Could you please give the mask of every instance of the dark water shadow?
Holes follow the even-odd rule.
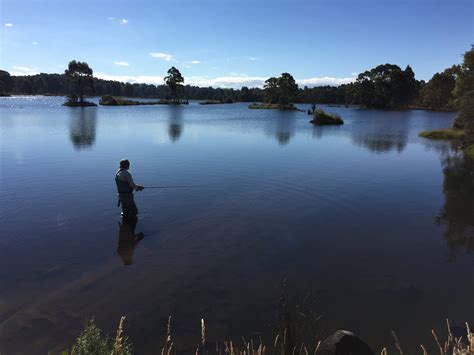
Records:
[[[444,177],[443,190],[445,201],[439,215],[436,219],[437,223],[447,226],[444,235],[447,243],[448,251],[448,260],[451,261],[455,260],[458,253],[467,252],[474,253],[474,160],[466,158],[461,151],[443,153],[441,159]]]
[[[179,140],[183,133],[183,118],[182,120],[183,108],[180,106],[175,106],[171,105],[167,107],[168,109],[168,114],[169,118],[168,123],[168,135],[171,141],[175,142]]]
[[[95,142],[96,137],[97,115],[97,108],[91,107],[86,107],[82,108],[72,108],[69,110],[70,114],[70,139],[75,149],[79,150],[86,149],[91,149]]]

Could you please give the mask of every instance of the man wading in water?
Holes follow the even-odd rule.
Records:
[[[117,186],[118,198],[118,206],[122,206],[122,217],[125,219],[129,218],[133,218],[137,215],[138,211],[137,207],[134,200],[133,190],[141,191],[145,188],[134,183],[132,176],[128,170],[130,166],[130,162],[126,159],[120,160],[120,167],[115,175],[115,181]]]

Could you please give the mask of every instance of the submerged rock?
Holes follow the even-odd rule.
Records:
[[[368,345],[359,338],[353,333],[349,331],[339,330],[327,338],[322,342],[317,354],[324,355],[374,355],[374,353]]]

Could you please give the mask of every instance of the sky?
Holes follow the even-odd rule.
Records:
[[[51,73],[62,73],[71,59],[86,61],[94,71],[94,75],[101,78],[131,82],[162,84],[167,70],[172,66],[178,67],[185,79],[185,84],[219,87],[261,86],[268,77],[290,72],[300,86],[337,85],[353,81],[357,74],[380,64],[390,63],[413,68],[417,79],[429,80],[433,74],[462,61],[462,55],[474,42],[474,0],[184,0],[113,0],[0,0],[0,68],[14,75],[26,75],[40,72]]]

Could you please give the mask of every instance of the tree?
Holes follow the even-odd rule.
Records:
[[[474,143],[474,45],[471,49],[464,54],[464,60],[461,68],[461,72],[456,81],[455,88],[456,104],[459,109],[459,114],[454,123],[454,128],[461,128],[465,129],[468,143]]]
[[[163,78],[166,84],[170,88],[172,97],[175,101],[179,102],[179,95],[182,88],[183,87],[184,79],[179,71],[179,70],[174,67],[172,67],[168,70],[167,74],[169,74]]]
[[[283,73],[278,80],[278,85],[280,94],[279,97],[279,104],[286,105],[292,103],[298,93],[298,86],[296,83],[294,78],[288,73]]]
[[[352,92],[355,103],[369,107],[386,108],[397,108],[410,104],[417,95],[417,82],[415,79],[413,71],[409,65],[404,71],[396,65],[390,64],[384,64],[362,73],[358,77],[353,86]]]
[[[14,86],[14,82],[11,76],[9,75],[11,74],[6,71],[0,70],[0,94],[5,94],[10,93]]]
[[[457,78],[462,68],[458,65],[453,65],[452,67],[447,69],[440,73],[435,73],[432,78],[420,91],[420,104],[426,107],[438,109],[449,109],[454,107],[454,90]]]
[[[70,94],[70,97],[77,96],[82,104],[84,100],[84,90],[87,88],[93,88],[93,71],[86,62],[80,62],[75,60],[71,60],[68,65],[68,69],[65,70],[65,74],[67,82],[72,86]]]
[[[265,81],[264,90],[265,88],[265,95],[268,102],[274,104],[286,105],[293,102],[295,98],[298,93],[298,86],[295,81],[293,77],[288,73],[282,73],[280,77],[276,78],[275,77],[271,77]]]

